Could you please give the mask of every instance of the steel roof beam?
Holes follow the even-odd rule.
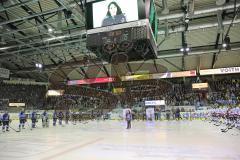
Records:
[[[81,23],[82,21],[82,24],[85,24],[85,17],[82,17],[84,16],[79,13],[80,12],[76,13],[75,8],[71,8],[73,9],[71,10],[73,15],[76,19],[80,20]],[[65,4],[64,0],[54,0],[57,2],[58,6],[59,4],[66,9],[69,10],[70,8],[69,4]],[[79,18],[77,15],[80,15],[80,19]]]
[[[7,6],[2,6],[2,8],[0,8],[0,12],[7,11],[11,9],[18,8],[16,7],[24,6],[24,5],[38,2],[40,0],[29,0],[15,4]]]
[[[191,18],[194,18],[195,16],[200,15],[212,13],[222,10],[225,10],[234,9],[234,4],[229,4],[227,5],[221,6],[217,6],[210,8],[203,9],[199,10],[195,10],[194,13]],[[171,19],[175,19],[184,17],[184,13],[182,12],[180,13],[176,13],[165,15],[159,15],[158,21],[159,19],[159,21],[163,21]],[[240,3],[237,3],[236,6],[236,8],[240,6]]]
[[[48,24],[52,24],[59,23],[61,21],[69,20],[73,18],[62,18],[64,19],[49,22],[45,22],[41,24],[29,27],[24,28],[20,28],[16,30],[2,33],[1,32],[0,36],[5,35],[16,33],[19,31],[23,31],[35,28],[41,27]],[[77,28],[79,26],[80,27],[84,27],[81,25],[77,25],[77,26],[72,26],[69,28],[74,29],[75,29],[75,27]],[[62,30],[67,30],[67,28],[65,28]],[[57,29],[56,31],[58,31]]]
[[[11,34],[16,33],[19,31],[22,31],[31,29],[41,27],[47,24],[54,24],[59,22],[62,21],[73,19],[74,18],[62,18],[64,19],[49,22],[45,22],[41,24],[29,27],[24,27],[26,28],[19,29],[12,31],[1,33],[0,36],[7,35]],[[63,29],[66,30],[68,29]],[[56,31],[58,31],[57,29]]]
[[[218,31],[215,43],[214,49],[218,49],[219,45],[220,37],[222,33],[223,35],[224,29],[222,22],[225,18],[226,14],[224,10],[224,12],[220,11],[219,10],[217,14],[218,26]],[[218,53],[214,53],[213,55],[212,62],[212,66],[211,68],[215,67],[214,66],[215,60],[216,62],[216,56],[217,58],[216,54]]]
[[[214,22],[216,23],[209,23],[198,25],[191,25],[188,27],[188,31],[202,29],[207,28],[216,27],[218,26],[218,22]],[[173,30],[168,31],[171,33],[181,32],[185,30],[185,28],[184,27],[180,27]],[[231,24],[231,20],[226,20],[228,21],[223,21],[223,25],[227,25]],[[236,24],[240,23],[240,19],[238,19],[233,22],[235,24]],[[164,31],[159,31],[160,36],[161,35],[165,34]],[[10,46],[11,48],[16,47],[22,47],[20,46],[14,45],[16,46]],[[68,38],[69,36],[72,37],[75,35],[70,35],[66,37]],[[84,34],[83,32],[81,35],[82,35],[86,34],[85,33],[83,29]],[[4,34],[0,34],[0,36],[5,35],[5,32]],[[14,33],[18,31],[17,29],[16,31],[10,33]],[[32,43],[29,44],[31,44],[38,43],[36,42]],[[45,32],[44,34],[46,34]],[[66,35],[68,35],[67,33]]]
[[[82,60],[75,62],[67,62],[63,64],[61,64],[61,67],[62,69],[74,67],[84,67],[84,61]],[[215,49],[203,49],[198,51],[193,51],[188,54],[188,56],[196,55],[207,54],[214,53],[219,50]],[[177,57],[182,57],[183,55],[183,54],[178,52],[178,53],[173,54],[169,55],[160,55],[159,54],[158,59],[163,59],[168,61],[169,62],[166,58]],[[43,72],[49,72],[51,70],[55,70],[59,67],[58,66],[51,64],[49,65],[45,65],[45,71]],[[22,71],[17,71],[18,73],[23,72],[33,72],[37,71],[35,67],[28,67],[21,70]],[[102,61],[100,60],[94,59],[90,61],[95,61],[95,63],[88,64],[88,68],[90,66],[95,66],[96,64],[96,63],[100,65],[102,64]],[[232,51],[240,50],[240,46],[236,47],[234,47],[233,46]],[[110,63],[106,62],[102,65],[107,65]],[[182,70],[180,67],[176,66],[177,69]],[[226,52],[226,50],[222,50],[222,52]],[[174,63],[171,62],[169,63],[172,63],[171,65]],[[70,66],[72,67],[69,67]]]
[[[218,26],[218,22],[214,22],[216,23],[209,23],[198,25],[191,25],[188,27],[188,31],[202,29],[207,28],[216,27]],[[176,30],[171,30],[169,31],[170,33],[181,32],[185,30],[185,27],[180,27],[178,28],[174,29]],[[231,20],[227,20],[229,21],[223,21],[223,25],[229,25],[231,24]],[[19,45],[16,45],[14,46],[9,46],[8,49],[9,49],[17,47],[18,47],[18,48],[23,46]],[[66,38],[71,37],[78,36],[78,35],[79,34],[75,35],[70,34],[72,35],[65,34],[68,35]],[[236,24],[240,23],[240,19],[238,19],[233,22],[235,24]],[[159,31],[160,36],[161,35],[165,34],[164,31]],[[79,37],[81,35],[82,36],[87,33],[84,32],[84,31],[83,29],[83,33],[80,34]],[[39,42],[30,42],[32,43],[28,43],[31,44],[35,44]],[[13,31],[15,32],[11,32],[14,33],[18,31]],[[5,34],[6,33],[0,35],[0,36]],[[46,34],[45,32],[44,34]]]
[[[218,22],[213,22],[215,23],[208,23],[196,25],[189,25],[188,27],[188,31],[203,29],[209,28],[218,27]],[[183,25],[182,27],[178,27],[173,30],[174,29],[169,29],[169,33],[173,33],[182,32],[186,29],[185,28]],[[225,25],[230,25],[232,20],[227,20],[222,22],[224,26]],[[240,19],[236,19],[238,20],[233,21],[233,24],[237,24],[240,23]],[[158,34],[160,35],[164,35],[165,33],[165,31],[159,31]]]
[[[103,63],[102,66],[107,76],[110,77],[110,75],[105,65]]]
[[[85,80],[86,78],[89,79],[89,78],[85,71],[81,66],[80,68],[82,72],[85,76]]]
[[[197,55],[208,54],[215,53],[219,51],[219,49],[204,49],[202,50],[198,50],[189,52],[188,55],[188,56]],[[175,50],[175,53],[173,50],[172,54],[160,55],[157,56],[158,59],[167,58],[177,57],[181,57],[184,55],[178,51],[180,50]],[[239,46],[233,47],[232,46],[231,51],[235,51],[240,50],[240,44]],[[229,50],[223,50],[220,52],[226,52]]]
[[[60,8],[56,8],[51,10],[45,11],[41,13],[36,13],[28,16],[17,18],[13,20],[5,21],[0,23],[0,27],[2,25],[10,24],[8,23],[13,23],[21,21],[30,19],[41,16],[50,14],[55,13],[59,11],[61,11],[65,9],[65,7],[58,7]],[[69,5],[70,7],[71,8],[76,6],[76,4],[71,4],[73,5]]]
[[[57,36],[55,36],[55,38],[51,36],[49,36],[49,33],[43,32],[37,32],[39,33],[28,36],[26,35],[27,36],[22,36],[22,33],[21,35],[22,37],[17,38],[20,40],[29,40],[29,38],[31,38],[38,37],[34,39],[33,40],[35,41],[30,43],[34,44],[43,42],[47,42],[55,40],[57,41],[57,40],[66,38],[70,38],[71,36],[72,35],[68,34]],[[64,31],[67,30],[72,29],[76,29],[81,27],[83,27],[78,25],[76,26],[71,26],[64,29]],[[44,39],[38,38],[39,36],[43,36],[45,35]],[[1,37],[6,37],[6,38],[9,36],[3,36]],[[8,48],[12,48],[10,45]],[[45,37],[48,36],[50,37]],[[59,29],[58,31],[60,31]],[[6,42],[8,42],[7,40]]]
[[[133,74],[132,68],[131,67],[128,61],[126,65],[127,65],[127,70],[130,71],[131,74]]]
[[[22,44],[25,44],[31,48],[32,48],[39,52],[39,53],[43,53],[39,48],[35,47],[30,44],[25,42],[18,39],[13,39],[13,40]],[[45,33],[53,38],[57,38],[55,36],[49,33],[47,32],[49,31],[45,32]],[[36,25],[32,23],[31,22],[26,20],[27,19],[22,20],[24,21],[34,26]],[[18,13],[13,14],[15,13],[10,12],[13,16],[18,17],[18,16],[14,15]],[[58,39],[55,39],[58,41],[62,43],[64,43],[64,42]]]
[[[157,74],[159,72],[156,62],[156,61],[157,60],[153,59],[154,64]]]
[[[62,43],[52,44],[48,46],[43,46],[37,48],[42,49],[52,47],[56,47],[72,43],[77,43],[83,41],[80,39],[76,39],[78,40],[74,40]],[[0,53],[0,57],[1,56],[11,55],[19,52],[29,52],[35,50],[34,48],[29,48],[25,49],[20,49],[16,51],[3,53]],[[29,56],[32,55],[36,55],[36,53],[32,53],[32,52],[30,53],[26,53],[22,55],[26,55]],[[7,57],[1,57],[0,61],[4,59],[5,58],[9,58]],[[4,49],[3,52],[5,52]]]
[[[81,31],[80,33],[76,33],[72,34],[66,36],[65,38],[68,38],[73,37],[71,38],[81,36],[81,37],[85,34],[84,30],[81,34]],[[3,50],[7,50],[15,48],[20,48],[26,45],[23,45],[25,44],[21,45],[15,45],[6,47],[6,49],[1,49],[0,47],[0,51]],[[41,43],[41,40],[37,41],[27,43],[30,45]],[[45,42],[50,42],[51,41],[56,40],[54,38],[51,40],[50,38],[50,41],[47,40],[49,39],[45,39],[44,43]],[[52,44],[48,45],[48,46],[52,46],[50,45]],[[28,38],[30,38],[29,36]],[[63,43],[62,41],[61,43]]]
[[[168,60],[164,58],[162,59],[165,61],[180,71],[182,71],[182,68],[179,67],[173,63]]]

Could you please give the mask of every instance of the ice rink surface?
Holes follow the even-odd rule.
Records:
[[[10,132],[0,133],[0,159],[3,160],[240,160],[240,130],[231,130],[227,133],[223,133],[219,130],[224,127],[217,127],[207,122],[196,120],[194,121],[160,121],[154,122],[136,121],[132,123],[132,129],[127,130],[125,122],[119,121],[90,121],[86,124],[80,123],[76,125],[71,124],[67,125],[54,127],[51,124],[49,128],[44,128],[38,123],[38,128],[31,130],[26,125],[26,129],[18,133],[10,129]],[[17,124],[12,127],[18,128]]]

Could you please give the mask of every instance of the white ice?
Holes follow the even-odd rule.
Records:
[[[68,125],[53,127],[51,124],[49,128],[42,128],[40,123],[37,124],[38,128],[31,130],[26,125],[26,129],[19,133],[17,133],[12,130],[10,132],[0,133],[0,159],[3,160],[240,160],[240,131],[236,130],[231,130],[226,133],[222,133],[220,129],[224,126],[217,127],[207,122],[197,120],[195,121],[161,121],[149,123],[150,122],[136,121],[132,123],[132,129],[127,130],[124,122],[120,121],[91,121],[85,124],[81,123],[74,125],[70,124]],[[16,124],[11,127],[17,127]]]

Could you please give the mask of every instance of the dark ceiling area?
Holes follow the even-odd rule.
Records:
[[[0,67],[10,69],[12,77],[20,77],[34,79],[38,81],[47,82],[52,77],[61,81],[65,79],[80,79],[96,77],[119,76],[144,72],[153,73],[158,73],[166,71],[177,71],[190,70],[199,68],[203,69],[236,66],[240,66],[240,2],[233,0],[156,0],[155,3],[157,9],[159,25],[158,37],[157,41],[158,49],[158,58],[154,60],[127,62],[123,64],[115,65],[111,65],[95,55],[95,54],[86,49],[86,35],[84,9],[84,0],[0,0]],[[190,49],[187,55],[182,53],[180,50],[184,44],[187,44]],[[42,64],[44,69],[40,70],[36,68],[36,64]],[[229,47],[222,47],[227,40]]]

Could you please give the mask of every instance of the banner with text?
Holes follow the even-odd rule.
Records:
[[[165,105],[165,100],[154,100],[150,101],[145,101],[145,106],[154,106]]]
[[[200,70],[200,75],[208,75],[223,74],[227,74],[240,73],[240,67],[227,67],[229,68],[224,68],[212,69]]]

